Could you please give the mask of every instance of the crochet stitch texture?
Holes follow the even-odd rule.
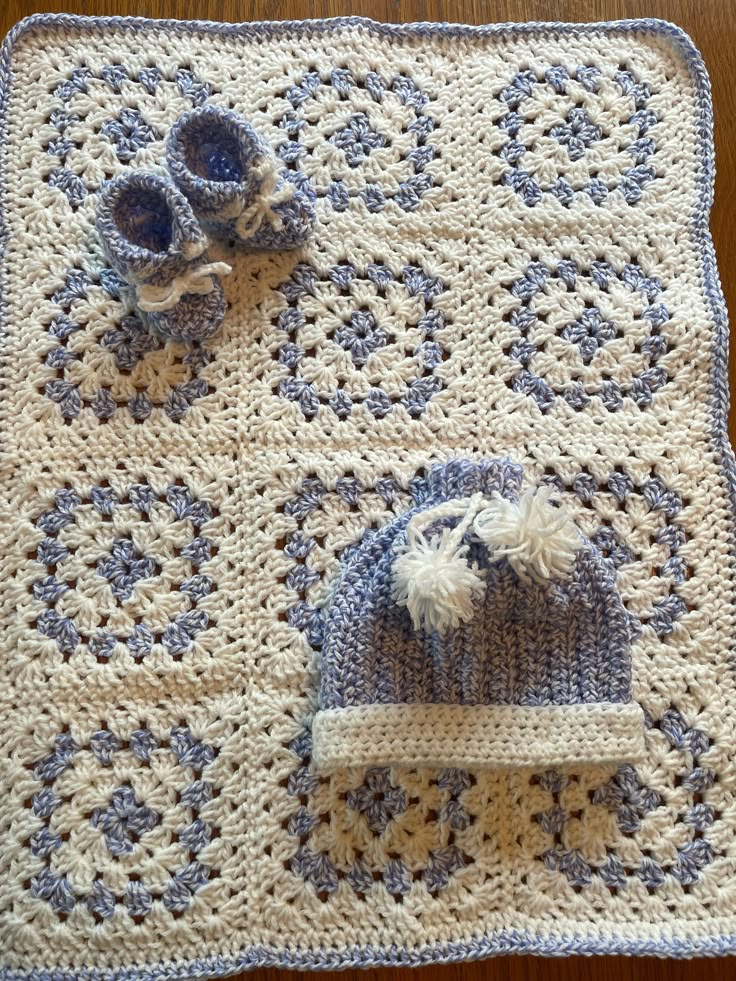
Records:
[[[713,181],[712,118],[706,73],[691,42],[673,26],[651,21],[586,26],[394,27],[355,21],[232,26],[42,16],[16,28],[0,54],[2,288],[0,728],[0,971],[2,980],[208,977],[269,963],[309,968],[454,960],[499,952],[712,954],[736,950],[734,907],[734,465],[725,434],[727,322],[707,226]],[[641,762],[503,771],[366,766],[319,773],[311,746],[325,608],[339,568],[369,536],[428,499],[431,467],[457,459],[510,458],[532,485],[551,483],[579,528],[615,570],[617,590],[639,628],[631,646],[633,702],[643,710],[645,749]],[[295,174],[306,174],[316,191],[314,238],[294,252],[252,253],[215,241],[207,257],[234,267],[222,281],[229,308],[219,335],[190,345],[163,342],[143,328],[93,229],[99,186],[131,168],[162,168],[167,134],[181,112],[210,103],[242,113]]]
[[[643,714],[640,706],[631,702],[630,641],[634,628],[615,586],[615,568],[592,543],[580,540],[570,573],[537,582],[519,575],[505,557],[500,559],[471,533],[466,536],[467,564],[478,571],[482,589],[473,599],[471,616],[445,630],[416,628],[406,607],[396,602],[392,576],[413,522],[468,494],[518,501],[521,487],[522,469],[508,460],[455,460],[430,468],[426,499],[362,542],[349,556],[324,609],[324,634],[320,659],[320,698],[312,729],[314,762],[319,770],[372,764],[412,766],[525,767],[639,761],[643,751]]]
[[[230,266],[225,263],[208,263],[206,250],[207,240],[186,199],[167,178],[144,171],[133,170],[101,185],[96,228],[111,267],[131,289],[131,299],[140,319],[156,336],[177,341],[204,340],[218,331],[225,313],[225,301],[218,275],[229,274]]]
[[[176,122],[168,135],[166,160],[169,172],[191,203],[204,229],[210,234],[233,240],[246,248],[279,250],[293,248],[303,244],[309,236],[315,219],[313,204],[314,194],[303,172],[289,170],[240,115],[213,105],[203,105],[183,114]]]

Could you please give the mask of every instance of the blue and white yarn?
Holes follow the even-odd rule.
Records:
[[[638,760],[643,751],[644,718],[640,706],[631,703],[631,621],[616,588],[614,569],[590,542],[581,541],[568,577],[539,582],[518,573],[507,558],[498,559],[471,528],[464,537],[467,567],[477,569],[483,592],[474,598],[472,619],[443,633],[433,629],[416,629],[408,610],[395,599],[394,574],[410,525],[421,514],[441,513],[440,504],[479,495],[518,500],[523,470],[511,461],[458,459],[431,469],[426,500],[365,540],[348,558],[327,603],[320,669],[320,702],[313,729],[313,759],[320,769],[357,765],[453,766],[457,767],[552,766]]]
[[[215,786],[206,778],[217,753],[212,746],[196,738],[188,727],[181,726],[157,737],[149,728],[135,729],[123,740],[107,729],[94,731],[84,745],[75,742],[67,731],[57,736],[50,754],[37,762],[33,776],[45,786],[31,798],[30,810],[42,824],[31,840],[32,855],[44,862],[30,882],[30,895],[45,902],[55,913],[68,914],[78,907],[85,907],[98,923],[109,919],[123,908],[132,917],[144,918],[150,914],[157,899],[171,912],[183,912],[192,904],[196,892],[210,879],[213,869],[199,859],[211,840],[214,826],[201,818],[200,813],[212,799]],[[169,880],[163,890],[133,877],[117,895],[101,881],[97,881],[86,895],[79,893],[72,878],[56,870],[53,856],[62,846],[62,838],[50,829],[55,816],[69,802],[56,792],[57,783],[77,766],[111,768],[128,750],[140,764],[149,764],[156,753],[161,763],[173,765],[176,774],[178,817],[181,823],[174,838],[189,857]],[[125,784],[114,788],[102,806],[95,807],[89,815],[89,827],[100,832],[109,855],[118,858],[133,853],[139,841],[161,824],[162,815],[138,801],[132,786]]]
[[[156,653],[180,660],[210,624],[205,602],[216,584],[203,570],[211,558],[215,543],[204,532],[214,513],[209,501],[196,499],[187,488],[172,483],[161,493],[149,484],[134,484],[117,493],[108,487],[93,486],[83,495],[63,488],[54,494],[53,505],[40,514],[34,525],[43,536],[36,549],[36,558],[43,574],[31,584],[33,596],[46,605],[36,622],[37,634],[54,642],[59,655],[67,661],[85,649],[101,663],[127,655],[140,662]],[[134,595],[137,585],[148,585],[163,573],[162,564],[139,550],[130,537],[120,530],[106,549],[104,542],[104,525],[150,522],[153,517],[166,525],[169,543],[176,543],[182,558],[190,565],[192,575],[172,579],[169,584],[169,604],[175,596],[178,607],[164,627],[153,614],[115,631],[101,625],[92,631],[82,618],[63,614],[64,605],[79,606],[74,589],[64,578],[64,562],[80,563],[80,550],[92,560],[99,583],[107,583],[114,599],[122,605]]]
[[[584,91],[597,93],[601,72],[596,66],[579,66],[571,74],[562,64],[547,68],[542,79],[529,69],[521,70],[508,86],[501,91],[498,98],[507,111],[498,118],[497,125],[508,137],[499,155],[509,165],[503,176],[503,182],[514,190],[528,207],[537,206],[545,194],[555,195],[565,207],[570,207],[578,193],[587,194],[595,205],[600,205],[612,193],[620,193],[627,204],[634,205],[640,201],[645,189],[656,178],[655,169],[652,165],[657,148],[656,142],[649,134],[657,121],[657,115],[648,105],[652,93],[646,84],[637,83],[633,75],[622,67],[613,77],[621,94],[631,96],[636,110],[628,121],[633,130],[631,141],[624,147],[628,166],[623,167],[613,186],[596,176],[586,182],[574,184],[562,177],[546,184],[536,179],[524,167],[524,158],[529,148],[524,141],[524,126],[528,121],[525,110],[526,101],[541,88],[547,93],[564,93],[569,83],[577,83]],[[592,123],[586,109],[579,105],[569,110],[564,121],[550,129],[549,136],[564,148],[571,161],[579,160],[587,149],[609,135]]]
[[[209,261],[206,250],[207,240],[186,198],[169,179],[154,173],[132,170],[104,184],[100,192],[97,216],[97,229],[111,265],[121,278],[132,287],[135,304],[141,317],[156,335],[178,341],[204,340],[218,332],[224,317],[226,304],[219,277],[231,271],[226,263]]]
[[[0,911],[1,981],[123,981],[220,977],[263,965],[317,969],[439,963],[507,953],[696,956],[736,952],[736,924],[727,904],[734,836],[730,649],[736,472],[727,434],[727,322],[708,225],[713,189],[712,113],[706,71],[690,40],[671,24],[648,20],[591,25],[380,25],[354,18],[304,23],[229,25],[42,15],[16,27],[0,52],[0,130],[6,147],[0,184],[3,260],[3,500],[11,504],[3,599],[7,615],[5,757],[0,783],[7,818],[0,844],[18,874],[5,878]],[[432,461],[507,453],[524,464],[525,484],[550,484],[571,509],[637,622],[633,695],[644,708],[645,763],[502,771],[376,765],[319,773],[312,743],[314,665],[322,654],[329,580],[381,530],[429,502],[438,484],[424,472]],[[88,248],[88,219],[103,176],[164,164],[166,131],[182,110],[205,105],[236,106],[255,120],[298,186],[313,185],[318,222],[309,254],[241,258],[246,282],[262,262],[257,293],[232,288],[233,305],[249,328],[218,342],[163,345],[130,310],[131,289]],[[540,706],[515,704],[514,685],[497,677],[497,718]],[[570,717],[604,702],[541,706],[569,734]],[[552,107],[542,140],[549,167],[541,167],[535,132],[541,105]],[[611,690],[598,678],[595,696],[631,698],[621,672]],[[599,109],[608,97],[620,120],[611,133]]]
[[[212,105],[208,105],[183,114],[172,128],[167,141],[167,165],[173,178],[192,205],[206,231],[221,238],[230,239],[250,250],[278,250],[298,247],[307,240],[315,224],[314,193],[303,173],[287,171],[264,140],[241,115]]]

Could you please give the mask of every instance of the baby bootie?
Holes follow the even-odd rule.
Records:
[[[305,243],[315,222],[314,193],[304,174],[291,172],[282,166],[269,146],[256,132],[250,124],[237,113],[214,106],[205,106],[182,115],[171,129],[167,143],[167,164],[174,181],[187,197],[206,231],[221,238],[233,239],[246,248],[254,250],[279,250],[293,248]]]
[[[109,181],[101,188],[97,214],[97,229],[110,263],[119,276],[131,287],[137,309],[143,321],[152,332],[164,338],[179,341],[203,340],[215,334],[222,324],[226,305],[219,277],[231,271],[230,265],[222,262],[209,262],[206,250],[207,239],[187,199],[167,177],[143,171],[131,171]]]

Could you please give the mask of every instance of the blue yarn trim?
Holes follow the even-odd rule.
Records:
[[[66,14],[37,14],[20,21],[7,35],[0,49],[0,146],[8,146],[7,110],[12,79],[11,59],[14,46],[23,36],[51,27],[56,30],[77,29],[168,30],[177,33],[251,38],[294,37],[352,28],[397,41],[410,37],[480,38],[511,37],[554,32],[575,37],[596,34],[634,33],[655,36],[669,40],[682,56],[696,84],[700,141],[699,199],[691,221],[692,239],[701,258],[704,289],[711,307],[715,328],[712,355],[712,445],[729,488],[733,513],[731,523],[732,554],[736,555],[736,462],[728,437],[728,319],[709,224],[714,188],[713,116],[709,80],[702,57],[685,31],[670,22],[651,18],[589,24],[559,23],[494,24],[481,27],[423,23],[403,25],[380,24],[364,18],[348,17],[303,22],[291,21],[235,25],[201,21],[150,20],[145,18],[89,17]],[[369,945],[342,949],[301,951],[253,946],[232,957],[211,957],[112,970],[86,969],[25,970],[0,969],[0,981],[156,981],[227,976],[241,971],[266,966],[324,970],[385,965],[412,966],[479,959],[495,954],[526,953],[550,956],[581,954],[622,954],[678,957],[717,956],[736,953],[736,934],[699,939],[674,936],[658,940],[634,940],[615,934],[599,938],[549,934],[543,937],[526,931],[509,930],[453,944],[428,944],[413,950]],[[8,239],[5,180],[0,178],[0,248],[4,253]],[[0,335],[6,336],[7,311],[4,303],[0,305]],[[0,272],[0,295],[5,295],[4,273]],[[0,371],[7,366],[0,358]]]
[[[193,978],[203,979],[224,977],[244,971],[267,967],[308,970],[334,970],[383,966],[412,967],[479,960],[486,957],[521,953],[545,956],[606,955],[652,956],[682,958],[707,956],[714,957],[736,953],[736,934],[699,941],[673,937],[667,941],[635,940],[613,935],[602,940],[566,935],[540,937],[527,931],[509,930],[465,942],[446,944],[430,944],[415,950],[370,945],[346,948],[342,951],[294,951],[258,946],[249,947],[236,957],[222,957],[215,955],[186,962],[167,962],[109,971],[90,969],[13,971],[0,971],[0,981],[136,981],[188,981]]]

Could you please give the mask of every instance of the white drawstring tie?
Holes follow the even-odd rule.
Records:
[[[279,231],[283,226],[283,218],[273,210],[275,206],[291,199],[296,191],[296,187],[290,180],[284,180],[282,187],[276,190],[281,173],[281,168],[275,157],[268,153],[263,155],[258,163],[253,165],[251,172],[257,180],[259,188],[252,204],[244,208],[238,199],[217,213],[218,220],[236,219],[235,230],[240,237],[245,240],[257,234],[264,222],[268,222],[274,230]]]
[[[212,276],[224,276],[231,272],[231,266],[224,262],[210,262],[190,269],[161,286],[150,284],[140,284],[136,286],[137,305],[145,312],[164,312],[174,307],[185,294],[208,294],[216,287]]]

